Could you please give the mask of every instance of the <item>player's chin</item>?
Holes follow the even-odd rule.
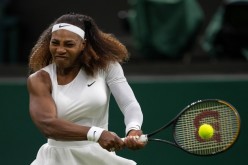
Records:
[[[68,68],[70,65],[68,61],[66,60],[56,60],[54,61],[57,67],[60,68]]]

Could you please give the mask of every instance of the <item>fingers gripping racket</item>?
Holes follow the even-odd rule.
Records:
[[[155,141],[170,144],[176,147],[180,148],[189,153],[197,155],[213,155],[224,151],[231,147],[237,139],[240,131],[240,118],[238,113],[236,109],[231,105],[225,101],[221,100],[213,99],[209,99],[207,100],[201,100],[193,103],[184,108],[175,118],[160,128],[148,134],[141,136],[139,140],[143,142],[151,141]],[[172,127],[173,133],[173,139],[174,140],[170,141],[163,139],[154,138],[155,135],[169,127]],[[212,134],[207,139],[203,138],[199,135],[199,128],[204,124],[208,124],[212,130]],[[207,129],[202,131],[208,131],[208,127]]]

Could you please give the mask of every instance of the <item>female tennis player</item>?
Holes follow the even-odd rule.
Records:
[[[34,123],[41,132],[47,137],[48,141],[40,148],[32,165],[133,165],[137,162],[116,155],[113,151],[117,151],[125,147],[133,150],[143,148],[146,144],[135,140],[143,134],[141,128],[143,120],[143,114],[134,94],[125,77],[122,69],[121,64],[128,59],[128,52],[125,46],[116,39],[115,37],[100,30],[92,18],[86,15],[76,14],[64,14],[53,22],[41,35],[31,51],[29,63],[30,74],[27,81],[30,99],[30,114]],[[124,141],[113,132],[108,131],[109,103],[112,93],[124,117],[126,137]]]

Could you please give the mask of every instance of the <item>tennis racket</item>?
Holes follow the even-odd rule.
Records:
[[[172,120],[160,128],[148,134],[142,135],[139,139],[140,141],[145,142],[153,141],[165,143],[170,144],[183,150],[191,154],[198,155],[214,155],[221,152],[225,151],[233,145],[237,139],[240,131],[240,117],[237,110],[233,106],[227,102],[222,100],[214,99],[206,99],[197,101],[187,106]],[[198,133],[199,127],[203,124],[207,124],[211,125],[214,130],[213,136],[209,139],[205,140],[200,137]],[[171,127],[173,132],[173,140],[169,141],[164,139],[154,138],[155,135],[169,127]]]

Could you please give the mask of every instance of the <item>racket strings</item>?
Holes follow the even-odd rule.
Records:
[[[193,105],[180,116],[175,126],[175,130],[174,135],[176,141],[179,146],[188,151],[200,155],[207,155],[216,153],[224,150],[228,148],[234,142],[237,137],[239,130],[239,124],[236,113],[233,108],[226,104],[220,102],[212,101],[210,102],[204,102],[197,104]],[[198,133],[198,129],[200,125],[205,123],[208,123],[214,127],[214,136],[208,140],[204,140],[199,137]]]

